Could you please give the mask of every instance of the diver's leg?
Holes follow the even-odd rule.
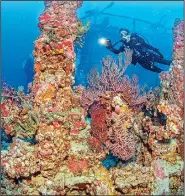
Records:
[[[158,59],[154,61],[165,65],[169,65],[173,62],[172,61],[164,59]]]
[[[166,65],[170,65],[172,61],[164,59],[165,58],[161,58],[157,55],[153,55],[153,61],[159,63]]]
[[[150,70],[150,71],[159,73],[163,71],[163,70],[159,68],[154,65],[148,66],[147,67],[142,65],[144,68]]]
[[[151,70],[151,71],[159,73],[163,71],[163,70],[154,65],[152,65]]]
[[[154,62],[150,61],[142,61],[144,60],[137,62],[143,67],[148,70],[150,70],[150,71],[159,73],[163,71],[163,70],[159,68],[154,65]]]

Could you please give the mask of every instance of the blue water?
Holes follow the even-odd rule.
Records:
[[[98,13],[108,5],[109,5],[110,1],[103,2],[85,1],[80,9],[77,11],[79,18],[84,17],[87,10],[94,10],[94,16],[90,17],[91,24],[91,28],[85,39],[84,47],[77,56],[76,84],[86,84],[86,75],[92,67],[96,67],[101,70],[101,65],[100,61],[108,54],[117,57],[110,52],[104,47],[98,44],[98,38],[103,37],[111,39],[113,43],[120,40],[119,33],[119,28],[127,28],[144,36],[148,40],[150,44],[159,49],[167,59],[171,59],[172,55],[172,29],[174,21],[177,17],[183,19],[183,2],[171,1],[160,1],[144,2],[127,1],[114,2],[113,6],[104,12],[118,15],[122,15],[145,20],[151,23],[158,23],[163,16],[162,22],[168,28],[166,31],[158,26],[158,24],[151,26],[151,25],[136,21],[135,29],[133,29],[133,20],[112,16],[106,18],[107,16]],[[44,3],[41,1],[7,1],[2,2],[2,77],[7,83],[15,87],[22,86],[26,87],[28,82],[32,76],[33,65],[30,63],[32,67],[29,74],[26,75],[24,67],[24,62],[28,60],[33,50],[33,44],[39,35],[40,33],[38,27],[38,17],[44,10]],[[139,76],[140,84],[147,84],[150,88],[159,85],[158,74],[144,69],[139,65],[128,67],[126,74],[131,75],[135,73]],[[168,70],[168,66],[164,65],[160,65],[158,66],[164,70]],[[88,21],[85,19],[84,24]],[[108,32],[105,31],[109,28]]]

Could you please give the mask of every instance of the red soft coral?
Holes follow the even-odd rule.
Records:
[[[39,18],[41,22],[48,22],[51,18],[51,16],[46,12],[39,17]]]
[[[91,139],[90,137],[87,141],[91,149],[96,150],[98,152],[102,151],[103,147],[101,143],[97,138],[93,137]]]
[[[4,101],[1,105],[1,113],[2,117],[6,117],[9,116],[9,113],[7,109],[6,104]]]
[[[106,122],[106,109],[101,105],[102,104],[96,103],[92,105],[89,111],[90,115],[91,115],[92,123],[91,132],[92,136],[98,139],[102,143],[106,142],[107,138],[108,140],[107,134],[108,132],[108,128]]]

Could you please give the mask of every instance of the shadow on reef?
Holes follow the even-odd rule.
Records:
[[[161,112],[159,112],[159,110],[153,107],[148,109],[147,108],[146,106],[143,106],[142,110],[140,111],[144,112],[144,115],[150,117],[154,125],[160,125],[165,126],[166,124],[167,116]]]
[[[116,167],[118,163],[120,160],[118,157],[112,155],[114,154],[110,153],[109,153],[106,158],[102,161],[102,164],[105,168],[109,170],[111,167]]]
[[[24,62],[23,67],[26,77],[26,83],[27,81],[25,91],[28,92],[29,90],[28,84],[29,85],[32,81],[33,83],[34,75],[34,59],[32,55],[30,55],[28,59]]]
[[[13,141],[12,142],[12,138],[9,134],[8,136],[5,131],[1,129],[1,150],[7,150],[10,145]]]

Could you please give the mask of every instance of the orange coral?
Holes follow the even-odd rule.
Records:
[[[44,101],[48,99],[52,99],[54,97],[55,91],[55,86],[52,84],[50,84],[47,90],[42,96],[42,98]]]
[[[23,108],[22,112],[20,113],[23,115],[27,114],[29,110],[29,108]]]
[[[39,72],[43,70],[43,66],[39,63],[41,62],[37,62],[34,67],[35,72]]]
[[[11,136],[15,135],[15,131],[11,129],[13,128],[12,127],[7,125],[8,126],[3,127],[5,128],[5,131],[7,135],[11,135]]]

